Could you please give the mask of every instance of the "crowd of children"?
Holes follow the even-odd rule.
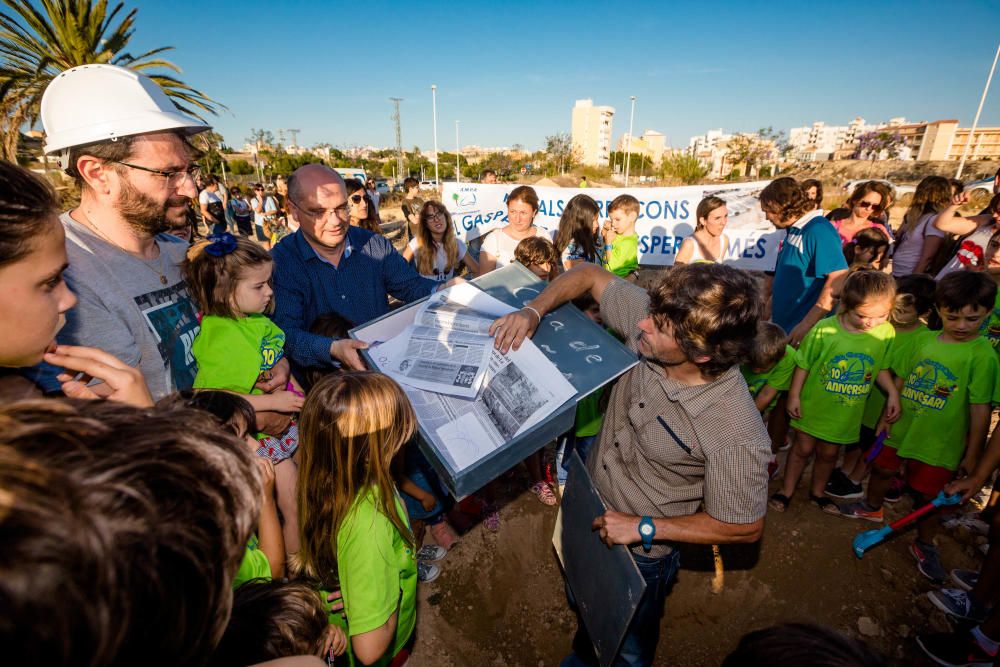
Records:
[[[306,368],[286,385],[265,392],[258,388],[284,356],[285,333],[267,317],[274,307],[271,254],[254,241],[222,232],[190,246],[183,270],[201,313],[200,332],[190,348],[198,367],[194,388],[152,403],[137,372],[100,351],[49,345],[73,299],[61,281],[63,233],[49,188],[6,165],[3,174],[21,190],[16,206],[0,202],[0,218],[7,227],[0,244],[0,272],[30,272],[18,299],[47,299],[48,320],[1,295],[0,304],[33,326],[1,352],[0,367],[27,366],[45,360],[68,370],[61,378],[66,395],[94,398],[86,379],[103,379],[113,400],[133,404],[34,402],[0,408],[5,433],[0,457],[46,472],[57,485],[59,456],[85,459],[65,485],[82,499],[95,480],[83,477],[104,453],[88,444],[148,429],[149,466],[174,465],[188,456],[203,485],[234,490],[228,499],[161,484],[171,473],[152,468],[133,511],[152,512],[135,525],[155,533],[156,502],[172,508],[190,500],[212,515],[197,526],[201,540],[221,531],[230,543],[225,556],[194,551],[196,539],[170,533],[181,555],[146,555],[150,569],[160,557],[181,577],[202,557],[217,556],[217,579],[234,589],[228,624],[205,619],[212,664],[247,664],[291,655],[342,656],[365,664],[404,665],[414,644],[417,584],[437,578],[442,560],[459,539],[447,518],[453,502],[415,443],[416,416],[402,388],[383,374]],[[1000,298],[991,270],[1000,264],[1000,194],[981,216],[957,217],[962,195],[945,204],[933,179],[919,187],[899,244],[942,238],[915,254],[915,266],[927,269],[940,245],[948,243],[967,255],[958,270],[900,275],[891,256],[893,235],[883,216],[892,197],[883,184],[863,183],[850,196],[837,226],[848,271],[835,286],[836,309],[811,328],[796,348],[780,325],[762,321],[743,376],[772,437],[771,475],[783,477],[769,504],[778,513],[787,509],[811,459],[808,499],[826,514],[881,523],[884,505],[908,491],[922,503],[965,475],[980,479],[993,404],[1000,402]],[[545,282],[580,263],[597,264],[630,281],[638,270],[638,199],[624,194],[611,201],[603,229],[597,201],[581,193],[567,203],[554,241],[532,230],[539,203],[531,188],[517,188],[518,239],[497,240],[487,269],[511,257]],[[444,283],[463,270],[478,276],[484,267],[452,232],[451,216],[440,202],[421,205],[404,256],[425,276]],[[547,472],[540,454],[526,461],[536,497],[548,506],[558,503],[571,451],[585,458],[601,428],[606,397],[599,391],[579,402],[574,427],[557,441]],[[680,247],[680,263],[723,262],[728,247],[726,202],[709,196],[696,207],[696,230]],[[8,475],[6,465],[0,503],[49,542],[59,537],[30,518],[42,496],[30,479]],[[923,576],[941,584],[947,576],[934,543],[937,518],[922,520],[910,549]],[[30,662],[46,662],[84,630],[69,621],[53,647],[10,654]],[[333,313],[314,321],[312,330],[342,336],[352,324]],[[226,619],[227,594],[214,591],[199,614]],[[600,308],[589,295],[573,303],[600,326]],[[949,239],[948,233],[972,235],[986,228],[976,246]],[[23,569],[41,548],[37,544],[16,553]],[[34,613],[31,600],[19,598],[10,612]],[[122,576],[93,566],[101,584]],[[128,451],[106,453],[127,468]],[[496,511],[490,490],[485,491],[486,516]],[[936,224],[946,231],[940,236],[927,231]],[[27,500],[11,501],[10,488]],[[782,471],[777,454],[788,451]],[[236,576],[222,575],[225,562]],[[62,511],[54,499],[48,513]],[[0,534],[13,530],[5,519]]]

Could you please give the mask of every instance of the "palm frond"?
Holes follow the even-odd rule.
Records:
[[[127,49],[136,29],[137,8],[126,10],[122,1],[109,6],[109,0],[0,0],[0,114],[0,142],[4,159],[14,159],[19,131],[23,124],[37,122],[41,97],[49,82],[62,71],[82,64],[107,63],[122,66],[145,74],[158,83],[181,111],[203,120],[201,113],[216,115],[226,107],[172,75],[183,72],[180,67],[161,56],[175,47],[162,46],[134,56]]]

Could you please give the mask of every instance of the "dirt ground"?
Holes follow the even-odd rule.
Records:
[[[854,557],[850,544],[855,534],[878,526],[870,522],[848,520],[823,514],[805,501],[806,491],[802,488],[785,514],[769,511],[763,540],[755,547],[722,547],[726,579],[721,594],[711,594],[712,568],[709,547],[692,547],[683,551],[681,572],[667,602],[656,660],[657,665],[688,666],[718,665],[744,633],[781,622],[806,621],[826,625],[863,640],[900,664],[928,665],[912,638],[917,632],[949,630],[947,618],[922,595],[934,587],[919,574],[907,549],[913,531],[871,550],[862,561]],[[554,666],[569,652],[576,621],[566,602],[560,567],[551,544],[557,508],[543,506],[528,490],[527,474],[519,470],[511,479],[501,482],[502,522],[500,531],[494,535],[475,522],[441,564],[442,572],[436,581],[419,586],[417,644],[410,663],[413,667],[485,665]],[[976,545],[986,540],[961,529],[956,533],[942,532],[938,539],[945,568],[976,568],[982,560]],[[906,497],[886,512],[890,520],[904,515],[912,505]]]
[[[718,665],[745,633],[781,622],[806,621],[829,626],[865,641],[900,665],[930,665],[912,639],[917,632],[950,630],[948,619],[923,596],[934,587],[919,574],[907,549],[912,531],[875,548],[859,561],[850,548],[854,535],[878,525],[825,515],[805,501],[806,491],[802,487],[786,514],[768,513],[763,541],[751,547],[722,547],[726,581],[721,594],[712,594],[710,584],[713,574],[710,547],[689,546],[682,551],[682,569],[667,602],[655,664],[681,667]],[[500,482],[502,527],[496,535],[485,530],[474,516],[459,513],[455,521],[466,523],[460,544],[440,563],[443,572],[436,581],[419,586],[417,640],[412,667],[461,667],[474,665],[555,666],[569,651],[577,620],[566,602],[561,569],[551,544],[557,509],[544,506],[529,492],[526,472],[520,470]],[[942,532],[938,540],[945,568],[978,568],[982,558],[977,546],[986,540],[960,528],[958,533]],[[913,506],[907,497],[886,511],[889,521],[904,515]],[[402,225],[386,224],[386,235],[402,246]],[[647,269],[640,272],[640,285],[650,283],[661,270]],[[397,208],[381,211],[385,221],[402,220]],[[893,211],[896,225],[903,211]]]

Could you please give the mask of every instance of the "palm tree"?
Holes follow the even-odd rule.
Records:
[[[106,0],[2,0],[10,11],[0,11],[0,154],[6,160],[15,160],[20,129],[26,122],[30,127],[38,121],[41,97],[50,81],[63,70],[85,64],[113,64],[144,73],[160,85],[181,111],[202,119],[198,111],[214,114],[223,106],[169,74],[148,72],[156,68],[180,73],[180,68],[159,56],[175,47],[160,47],[136,56],[126,50],[135,30],[134,22],[137,9],[132,9],[116,23],[118,16],[123,9],[123,2],[118,2],[110,11]]]

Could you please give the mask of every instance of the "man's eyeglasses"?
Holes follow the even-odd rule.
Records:
[[[328,220],[331,214],[335,214],[341,221],[348,221],[350,218],[350,207],[346,203],[333,209],[307,209],[290,197],[287,199],[298,209],[312,218],[325,222]]]
[[[876,214],[883,212],[883,207],[879,204],[874,204],[870,202],[860,201],[855,204],[858,208],[866,209],[871,208],[872,212]]]
[[[155,174],[166,179],[168,187],[175,188],[183,183],[185,178],[190,178],[193,184],[199,177],[202,169],[196,165],[190,167],[184,170],[175,170],[167,171],[150,168],[121,161],[113,160],[108,161],[117,164],[133,169]]]

